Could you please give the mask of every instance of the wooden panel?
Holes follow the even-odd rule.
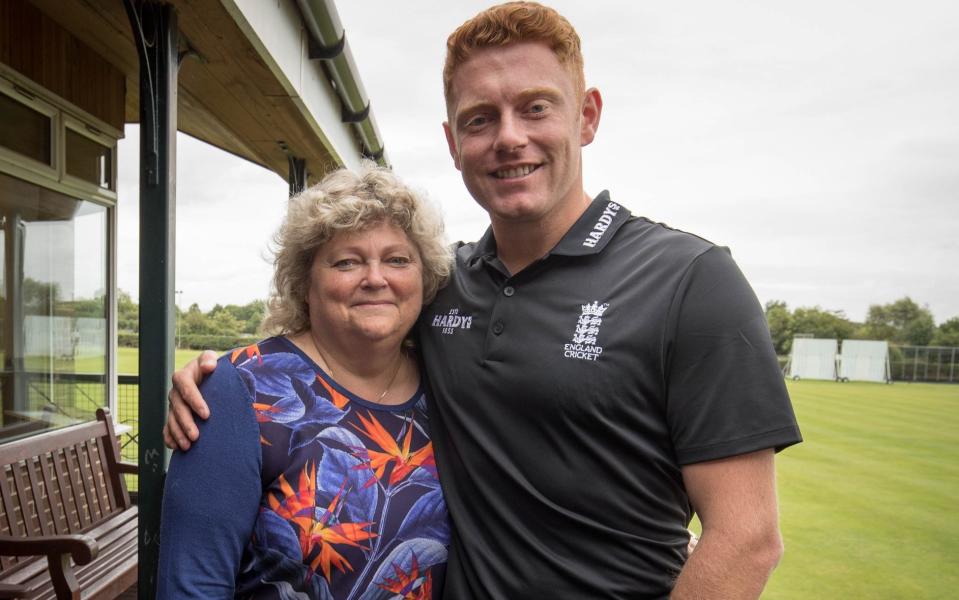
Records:
[[[123,129],[126,79],[123,73],[30,3],[23,0],[0,0],[0,61],[44,87],[118,129]]]

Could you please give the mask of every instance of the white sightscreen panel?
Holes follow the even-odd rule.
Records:
[[[793,340],[789,376],[804,379],[827,379],[832,380],[836,379],[835,360],[838,350],[838,341],[833,339],[796,338]]]
[[[867,381],[882,382],[886,381],[886,368],[888,353],[888,343],[884,341],[858,340],[843,340],[840,367],[840,377],[855,381]]]

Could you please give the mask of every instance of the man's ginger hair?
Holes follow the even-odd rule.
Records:
[[[452,80],[455,70],[470,58],[474,50],[492,47],[500,47],[522,42],[540,42],[548,45],[559,61],[571,74],[577,95],[581,98],[585,90],[585,80],[580,38],[568,20],[553,9],[535,2],[517,1],[494,6],[481,12],[464,23],[451,34],[447,41],[447,54],[443,72],[444,95],[448,106],[452,92]]]

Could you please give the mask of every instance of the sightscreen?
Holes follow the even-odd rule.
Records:
[[[800,338],[794,338],[789,363],[790,367],[787,376],[797,379],[822,379],[833,380],[837,379],[836,364],[836,358],[838,351],[838,341],[834,339]]]
[[[863,381],[884,382],[889,380],[888,357],[888,343],[884,341],[862,340],[844,340],[842,344],[842,352],[840,358],[840,379],[855,381]]]

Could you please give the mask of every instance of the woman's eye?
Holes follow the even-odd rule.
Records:
[[[387,259],[386,262],[391,265],[396,266],[405,266],[411,264],[412,260],[410,257],[404,256],[395,256]]]
[[[359,264],[357,260],[353,259],[341,259],[332,263],[332,267],[341,270],[347,270],[351,269],[355,267]]]

